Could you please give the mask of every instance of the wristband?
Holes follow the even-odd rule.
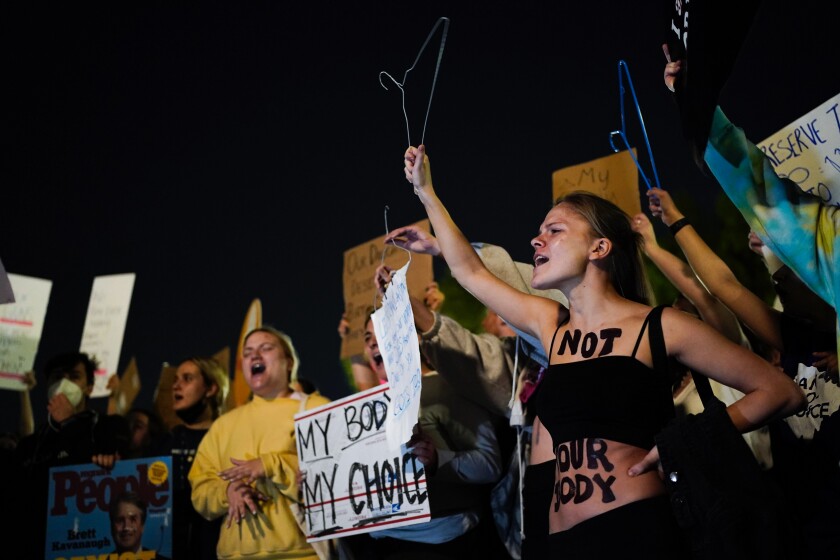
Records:
[[[681,229],[690,224],[687,218],[683,217],[670,225],[669,229],[674,237]]]

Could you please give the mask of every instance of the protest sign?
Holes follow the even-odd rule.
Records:
[[[164,363],[162,366],[160,375],[153,398],[155,411],[170,431],[175,426],[183,423],[174,411],[173,389],[177,367]]]
[[[95,357],[99,363],[99,368],[95,371],[94,386],[91,397],[109,396],[110,392],[107,388],[108,378],[117,372],[125,327],[136,274],[130,273],[95,277],[93,284],[83,331],[80,351]]]
[[[13,274],[9,274],[8,278],[16,297],[15,303],[10,303],[0,306],[0,388],[22,391],[28,388],[23,382],[24,374],[33,369],[42,331],[52,285],[52,281]]]
[[[795,183],[804,191],[818,196],[827,204],[840,207],[840,93],[759,143],[758,147],[763,151],[778,176],[787,177]]]
[[[410,263],[393,273],[381,307],[373,314],[372,319],[380,353],[382,357],[393,399],[386,418],[385,429],[388,442],[393,447],[409,440],[412,435],[412,430],[418,419],[422,381],[419,345],[406,280],[406,273]]]
[[[109,409],[109,414],[117,414],[124,415],[130,410],[141,388],[141,382],[137,366],[136,358],[132,357],[129,363],[120,379],[118,390],[111,395],[113,401],[114,410]]]
[[[249,307],[240,332],[235,359],[235,365],[234,372],[225,406],[226,410],[230,410],[248,402],[251,395],[251,390],[244,377],[242,370],[242,353],[245,336],[252,330],[262,326],[262,308],[260,299],[253,299]]]
[[[554,200],[566,193],[578,190],[590,192],[614,203],[631,216],[635,215],[641,211],[639,187],[638,170],[628,150],[619,152],[581,164],[574,165],[552,172],[553,196]],[[632,155],[637,155],[634,147]]]
[[[373,310],[374,300],[376,292],[373,280],[375,270],[382,262],[382,254],[385,249],[384,263],[392,269],[400,268],[409,258],[407,252],[394,246],[384,246],[384,235],[347,250],[344,254],[343,285],[346,318],[349,324],[349,330],[342,340],[341,357],[347,358],[364,353],[364,324],[368,312]],[[427,287],[433,280],[432,256],[428,255],[413,254],[411,258],[412,265],[407,275],[409,293],[422,301]],[[430,232],[429,220],[423,220],[412,225]]]
[[[46,514],[47,538],[45,546],[45,559],[50,560],[70,560],[76,558],[92,558],[110,560],[134,560],[163,559],[171,556],[172,510],[171,456],[117,461],[111,471],[92,464],[57,467],[50,470],[49,481],[49,495]],[[133,507],[139,509],[146,507],[145,522],[138,525],[131,538],[138,538],[142,548],[139,553],[119,551],[119,543],[125,537],[115,538],[109,514],[112,503],[116,509],[123,500],[139,500]]]
[[[306,513],[307,541],[314,541],[427,522],[430,518],[425,472],[422,463],[412,454],[399,446],[393,447],[387,444],[384,426],[391,400],[389,388],[386,384],[344,398],[294,416],[300,469],[307,473],[301,487]]]

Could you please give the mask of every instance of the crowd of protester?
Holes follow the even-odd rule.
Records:
[[[681,475],[659,470],[669,449],[659,435],[670,425],[711,414],[698,394],[698,381],[707,377],[731,427],[743,434],[759,469],[776,490],[786,525],[779,535],[778,558],[833,557],[840,548],[840,533],[832,529],[840,503],[840,452],[835,279],[833,252],[835,208],[829,208],[762,166],[755,147],[717,108],[710,129],[707,163],[752,227],[750,246],[762,255],[780,299],[775,308],[745,288],[724,261],[702,239],[665,189],[650,189],[648,212],[631,217],[613,204],[591,193],[574,192],[557,199],[533,238],[534,264],[516,263],[502,247],[467,241],[435,191],[424,145],[407,148],[403,171],[428,215],[436,236],[412,226],[396,228],[385,239],[410,251],[443,257],[454,278],[487,307],[483,333],[473,333],[445,313],[445,296],[435,284],[428,287],[426,300],[410,299],[423,366],[419,421],[408,444],[426,471],[431,512],[430,522],[334,539],[325,547],[308,543],[296,516],[301,497],[293,416],[329,402],[311,381],[297,377],[300,360],[290,337],[268,325],[246,334],[239,359],[252,396],[247,403],[225,410],[230,379],[225,367],[209,357],[190,357],[178,364],[169,403],[180,423],[168,427],[153,409],[133,408],[121,415],[95,411],[89,406],[96,361],[81,352],[54,356],[28,383],[48,391],[46,422],[36,426],[26,391],[21,395],[21,431],[3,438],[2,474],[15,483],[4,498],[4,528],[33,535],[33,558],[43,551],[48,469],[89,462],[110,470],[120,459],[172,456],[174,558],[462,558],[471,553],[486,558],[603,558],[628,554],[653,558],[688,558],[697,552],[667,485]],[[140,553],[147,505],[135,495],[113,504],[111,522],[119,552]],[[388,380],[372,320],[365,324],[365,353],[351,360],[356,389],[365,390]],[[642,256],[648,258],[682,294],[673,306],[656,305],[646,288]],[[650,220],[666,224],[686,261],[659,246]],[[669,58],[664,78],[671,89],[683,66]],[[383,292],[393,272],[382,265],[371,280]],[[779,209],[771,222],[756,200]]]

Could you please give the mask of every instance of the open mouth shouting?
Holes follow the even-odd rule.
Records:
[[[372,353],[372,359],[377,368],[383,365],[383,358],[378,350],[374,350]]]
[[[544,255],[537,253],[535,253],[534,258],[534,264],[535,268],[540,266],[548,262],[548,257]]]
[[[260,362],[256,363],[254,363],[251,367],[251,372],[252,376],[260,375],[261,374],[265,372],[266,368],[265,364]]]

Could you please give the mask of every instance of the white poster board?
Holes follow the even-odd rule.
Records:
[[[300,488],[304,503],[308,542],[428,522],[430,515],[425,473],[422,463],[403,447],[388,446],[384,425],[391,399],[388,385],[384,384],[296,415],[295,426],[300,470],[307,474]]]
[[[789,178],[805,191],[819,196],[828,204],[840,207],[840,92],[827,101],[758,144],[772,165],[777,175]]]
[[[9,273],[8,277],[15,295],[16,302],[0,306],[0,388],[22,391],[27,387],[22,381],[25,373],[33,369],[43,327],[52,285],[52,281]]]
[[[422,378],[419,346],[406,278],[410,262],[394,272],[380,308],[371,316],[379,348],[384,364],[393,401],[384,425],[390,447],[396,447],[410,439],[419,414]]]
[[[94,387],[91,397],[109,396],[110,392],[107,388],[108,379],[118,371],[119,360],[128,313],[136,275],[132,273],[96,277],[94,280],[85,321],[80,350],[99,360],[99,368],[95,373]]]

